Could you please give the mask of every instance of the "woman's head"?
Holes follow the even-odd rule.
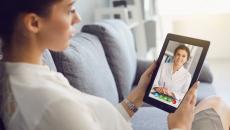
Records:
[[[68,46],[68,41],[71,35],[72,27],[74,24],[80,21],[79,17],[76,13],[72,6],[74,1],[72,0],[2,0],[0,3],[0,36],[4,43],[4,48],[8,49],[7,48],[11,46],[12,42],[17,41],[20,43],[20,41],[27,42],[31,43],[31,41],[36,44],[41,49],[49,48],[49,49],[58,51],[62,50]]]
[[[184,45],[180,45],[175,49],[174,54],[174,64],[176,64],[178,66],[182,66],[189,60],[190,56],[190,52],[189,48]]]

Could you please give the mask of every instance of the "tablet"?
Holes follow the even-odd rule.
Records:
[[[197,81],[201,69],[208,50],[209,48],[210,42],[205,40],[197,39],[179,35],[173,34],[168,34],[165,41],[159,57],[157,61],[157,66],[154,72],[153,71],[152,78],[150,84],[145,93],[144,102],[154,106],[170,113],[174,112],[179,106],[190,87]]]

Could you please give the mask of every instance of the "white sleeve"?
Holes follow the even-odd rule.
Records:
[[[117,109],[127,122],[130,122],[131,118],[121,103],[117,104],[116,107]]]
[[[184,83],[183,88],[179,93],[175,93],[176,98],[181,100],[181,98],[182,100],[184,96],[188,90],[190,86],[191,80],[191,74],[188,72],[185,84]]]
[[[155,81],[153,86],[155,87],[159,87],[161,85],[159,83],[161,79],[162,73],[163,67],[164,69],[164,64],[160,64],[160,68],[159,66],[158,72],[156,76]]]
[[[36,129],[34,130],[100,130],[99,124],[97,124],[90,113],[89,109],[88,109],[80,104],[71,100],[67,99],[63,99],[51,104],[50,104],[44,112],[43,111],[42,118],[37,122]]]

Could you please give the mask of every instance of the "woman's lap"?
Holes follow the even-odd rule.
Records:
[[[209,109],[204,110],[197,113],[195,116],[192,126],[192,130],[224,130],[221,120],[220,116],[218,114],[213,108],[209,108]]]
[[[200,102],[196,107],[195,112],[196,114],[194,122],[195,122],[194,125],[196,125],[200,127],[200,128],[197,128],[197,130],[202,130],[201,128],[205,129],[210,130],[215,130],[215,126],[215,125],[219,125],[221,124],[222,128],[216,128],[216,129],[225,130],[229,130],[230,122],[229,123],[230,117],[230,109],[226,103],[219,97],[215,96],[211,96],[213,97],[208,97]],[[197,123],[198,117],[202,123]],[[219,123],[221,123],[220,124],[216,124],[216,122]],[[208,127],[210,126],[211,128]],[[208,115],[210,116],[207,116]],[[209,123],[206,123],[207,122]],[[205,125],[202,125],[203,124]],[[194,127],[195,129],[195,126]]]

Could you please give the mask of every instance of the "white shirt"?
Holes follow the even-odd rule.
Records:
[[[132,130],[129,116],[121,104],[117,105],[117,109],[110,103],[104,99],[89,95],[81,92],[73,88],[62,74],[57,72],[51,72],[47,66],[27,64],[25,63],[0,63],[0,64],[4,64],[6,72],[4,83],[10,86],[11,88],[17,104],[16,110],[10,119],[7,126],[7,130]]]
[[[132,130],[129,116],[121,104],[119,104],[115,107],[110,103],[104,99],[83,93],[70,86],[69,82],[67,80],[61,73],[55,72],[50,71],[47,66],[27,64],[25,63],[0,63],[0,69],[5,69],[5,76],[0,78],[0,85],[9,85],[6,87],[10,87],[13,92],[17,105],[16,110],[6,125],[7,130]],[[170,129],[173,130],[181,130],[179,129]]]
[[[160,67],[158,72],[154,83],[154,87],[165,87],[172,91],[175,95],[178,100],[184,99],[183,98],[189,87],[191,80],[191,75],[188,71],[187,69],[186,69],[182,66],[179,70],[174,73],[173,72],[173,64],[171,63],[162,63]]]

